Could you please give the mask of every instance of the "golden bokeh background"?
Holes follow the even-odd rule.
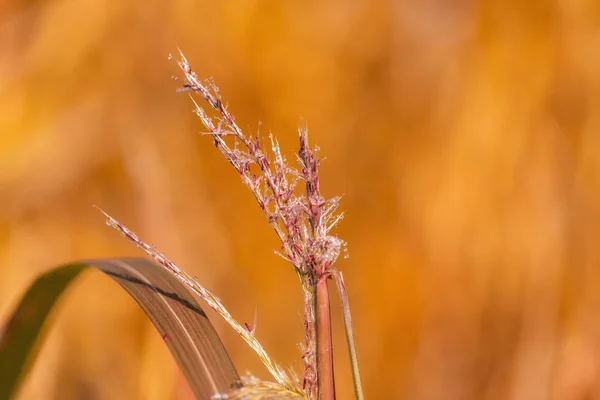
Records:
[[[297,126],[306,124],[323,157],[321,185],[325,196],[344,194],[341,207],[348,213],[336,232],[349,243],[350,259],[340,261],[350,296],[367,399],[464,400],[600,399],[600,2],[592,0],[432,0],[368,1],[185,0],[132,2],[109,0],[4,0],[0,5],[0,317],[3,321],[34,276],[56,264],[83,258],[143,255],[108,227],[94,205],[98,205],[162,251],[214,291],[240,321],[257,322],[257,336],[276,361],[301,371],[302,303],[298,282],[290,266],[272,253],[279,246],[248,190],[204,135],[187,94],[176,93],[179,71],[168,55],[181,48],[200,77],[214,77],[242,129],[276,134],[290,160],[297,147]],[[20,393],[20,399],[189,399],[191,395],[160,337],[138,307],[114,282],[98,273],[87,273],[62,299],[38,361]],[[259,361],[221,320],[210,314],[239,370],[268,378]],[[339,399],[352,398],[351,381],[338,302],[334,301],[335,360]]]

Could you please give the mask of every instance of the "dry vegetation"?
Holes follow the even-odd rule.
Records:
[[[105,226],[92,204],[101,206],[154,244],[224,300],[232,313],[252,324],[257,310],[257,334],[279,363],[292,364],[302,352],[290,344],[302,341],[302,299],[295,275],[271,252],[280,247],[238,176],[206,142],[186,95],[176,94],[178,69],[166,56],[180,46],[201,76],[214,76],[244,131],[274,131],[284,149],[296,149],[298,125],[306,124],[325,157],[320,177],[329,195],[343,192],[346,218],[335,231],[348,242],[351,258],[340,261],[352,303],[366,398],[565,400],[600,399],[600,256],[598,252],[600,188],[600,6],[593,0],[397,2],[367,1],[284,2],[239,0],[234,8],[227,2],[183,1],[141,3],[86,1],[27,2],[4,0],[0,6],[0,317],[4,317],[29,282],[42,268],[71,259],[139,254]],[[159,335],[121,290],[96,276],[73,290],[22,393],[22,399],[180,399],[190,395]],[[219,325],[225,343],[239,370],[267,376],[256,359],[225,325]],[[352,394],[350,369],[336,368],[340,400]],[[334,345],[343,350],[344,336],[341,319],[334,320]],[[335,351],[335,366],[347,366],[346,351]]]

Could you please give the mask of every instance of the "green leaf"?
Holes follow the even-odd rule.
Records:
[[[240,387],[241,382],[235,368],[214,328],[195,299],[182,283],[164,268],[148,260],[142,259],[105,259],[73,263],[55,268],[37,278],[30,287],[0,332],[0,399],[9,399],[15,395],[22,381],[33,364],[42,341],[44,324],[57,300],[79,274],[90,266],[101,270],[120,284],[136,301],[151,320],[166,343],[187,380],[197,399],[209,399],[217,393],[228,393]]]

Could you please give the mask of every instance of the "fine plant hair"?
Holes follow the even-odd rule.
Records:
[[[210,81],[201,82],[191,68],[186,58],[180,53],[179,64],[186,82],[181,90],[189,92],[197,114],[214,144],[225,158],[238,172],[243,182],[253,194],[259,206],[281,243],[281,249],[276,253],[289,262],[300,279],[304,302],[304,343],[300,344],[304,366],[303,378],[298,378],[292,373],[287,373],[271,359],[256,337],[252,329],[237,322],[216,297],[192,277],[169,260],[155,248],[145,243],[134,233],[106,213],[108,224],[116,229],[174,275],[181,282],[199,296],[233,328],[257,354],[276,382],[265,382],[251,376],[243,378],[244,387],[234,392],[216,395],[215,399],[291,397],[328,400],[335,398],[329,298],[327,279],[335,279],[341,300],[352,367],[356,399],[363,398],[348,301],[342,275],[332,267],[342,252],[346,254],[346,243],[330,232],[343,217],[338,211],[340,197],[324,198],[320,192],[318,172],[319,165],[318,148],[309,147],[307,129],[299,129],[299,150],[297,154],[298,167],[292,167],[286,158],[282,155],[278,141],[270,134],[271,155],[267,153],[259,136],[252,137],[241,130],[221,99],[218,88]],[[211,117],[194,99],[195,94],[217,114]]]

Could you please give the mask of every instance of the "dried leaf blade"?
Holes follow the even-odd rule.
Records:
[[[190,292],[172,275],[162,267],[146,259],[106,259],[84,261],[58,267],[38,277],[28,290],[7,323],[0,338],[0,399],[11,399],[34,360],[44,331],[44,323],[57,300],[75,278],[90,265],[104,272],[120,284],[136,301],[148,316],[164,339],[194,393],[198,399],[209,399],[217,393],[226,393],[242,386],[240,378],[214,328]]]

